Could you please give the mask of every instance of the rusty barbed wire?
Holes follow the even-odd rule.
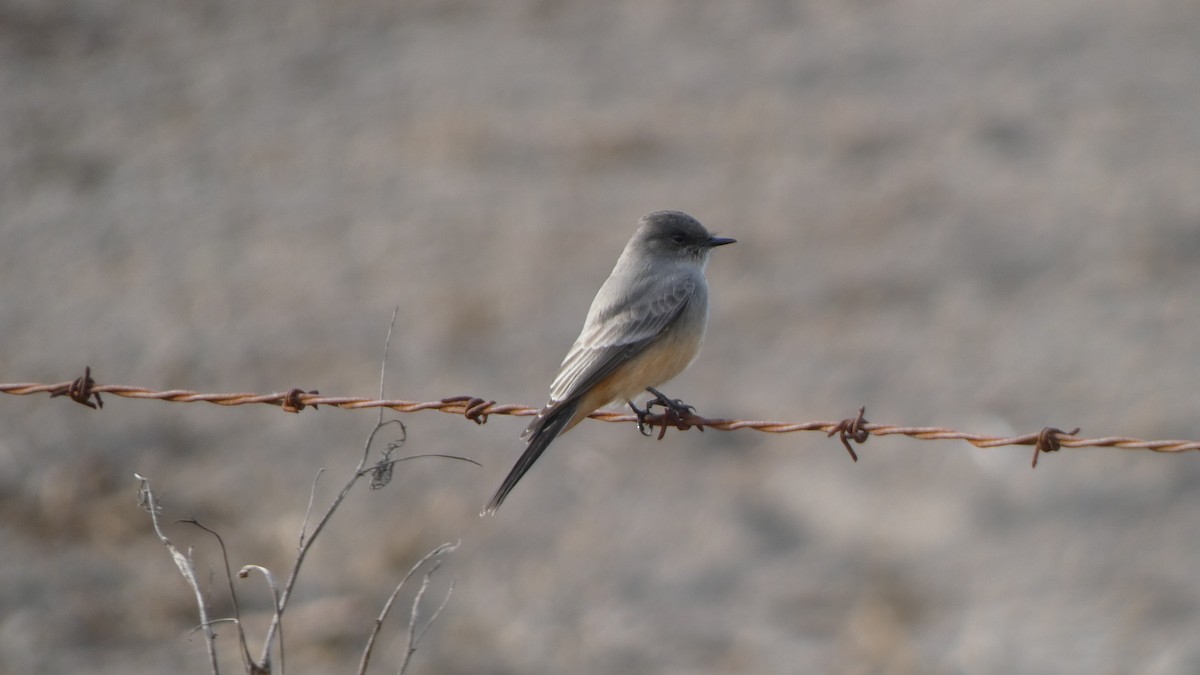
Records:
[[[945,427],[874,424],[864,419],[865,409],[860,408],[856,416],[837,421],[786,422],[765,420],[708,418],[689,412],[670,411],[642,416],[643,424],[660,427],[659,439],[668,427],[685,430],[695,427],[702,431],[706,428],[728,431],[750,429],[766,433],[787,433],[818,430],[831,437],[836,436],[856,462],[857,456],[850,442],[862,444],[871,436],[901,435],[918,440],[960,440],[980,448],[1007,446],[1031,446],[1035,448],[1032,464],[1036,468],[1040,454],[1066,448],[1101,447],[1171,453],[1200,450],[1200,440],[1145,440],[1126,436],[1078,437],[1078,427],[1069,432],[1048,426],[1036,432],[1012,436],[1001,436],[966,433]],[[469,396],[457,396],[422,402],[364,397],[324,396],[315,390],[305,391],[298,388],[269,394],[239,393],[204,393],[187,390],[156,390],[140,386],[96,384],[88,367],[84,376],[73,381],[53,384],[29,383],[0,383],[0,393],[14,395],[48,393],[51,397],[64,396],[93,409],[102,408],[101,393],[127,398],[185,403],[202,402],[225,406],[256,404],[276,405],[287,412],[297,413],[307,407],[320,405],[353,410],[359,409],[386,408],[403,413],[431,410],[462,416],[478,424],[484,424],[490,415],[533,416],[540,408],[517,404],[499,404],[495,401]],[[640,416],[620,411],[600,410],[588,416],[596,420],[618,423],[637,423]]]

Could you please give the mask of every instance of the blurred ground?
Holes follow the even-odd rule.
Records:
[[[463,394],[538,405],[594,294],[643,212],[679,208],[741,243],[718,252],[709,268],[714,310],[702,359],[667,388],[709,415],[798,420],[842,418],[865,404],[870,420],[1004,433],[1051,426],[1151,438],[1200,438],[1194,352],[1200,248],[1200,5],[1174,0],[971,3],[940,0],[673,2],[198,0],[1,0],[0,33],[0,381],[67,381],[91,364],[99,381],[207,391],[276,391],[298,386],[333,394],[371,395],[391,308],[400,306],[387,383],[391,396],[421,400]],[[452,601],[416,656],[414,673],[1200,673],[1199,458],[1090,449],[1056,454],[1031,471],[1028,451],[873,438],[852,465],[839,445],[816,434],[674,433],[658,444],[627,428],[588,422],[558,442],[493,520],[475,515],[520,452],[521,419],[494,418],[482,428],[436,412],[408,416],[408,451],[464,454],[485,467],[426,459],[403,464],[387,491],[353,494],[307,562],[287,627],[289,673],[347,672],[386,593],[416,559],[441,541],[463,540],[439,575],[458,581]],[[282,573],[291,559],[313,476],[324,467],[318,501],[329,499],[356,461],[374,413],[232,409],[110,399],[102,412],[41,396],[0,398],[0,672],[207,672],[190,596],[133,500],[135,471],[153,478],[171,519],[194,516],[223,533],[234,565],[256,562]],[[168,533],[196,551],[222,589],[213,541],[177,524]],[[246,581],[252,632],[262,634],[266,591]],[[375,662],[394,670],[399,646],[394,638]],[[221,644],[232,671],[239,663],[225,625]]]

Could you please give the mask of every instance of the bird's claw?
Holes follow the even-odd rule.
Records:
[[[629,405],[637,419],[637,427],[639,432],[648,437],[653,433],[647,430],[647,418],[651,415],[649,405],[644,410],[638,407],[630,400]]]
[[[664,414],[674,422],[680,421],[695,410],[695,407],[685,403],[680,399],[671,399],[661,392],[656,389],[650,387],[646,389],[656,397],[647,402],[646,407],[646,411],[648,414],[652,406],[658,405],[664,408]]]
[[[654,415],[652,408],[659,405],[663,410],[659,436],[661,440],[667,426],[674,426],[681,429],[685,429],[689,426],[685,421],[695,412],[695,407],[685,403],[680,399],[672,399],[656,389],[648,386],[647,390],[655,396],[647,402],[644,408],[639,408],[630,401],[629,405],[637,418],[638,431],[648,438],[653,433],[647,428],[655,426],[648,419]]]

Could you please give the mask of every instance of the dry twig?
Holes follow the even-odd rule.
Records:
[[[296,557],[282,590],[269,568],[252,564],[243,566],[236,576],[243,579],[256,571],[263,575],[271,591],[274,612],[257,660],[250,656],[226,548],[219,534],[193,520],[186,520],[216,537],[221,548],[234,611],[233,621],[238,627],[239,644],[247,671],[254,674],[272,673],[271,653],[278,635],[280,672],[285,672],[283,633],[283,616],[303,564],[314,543],[355,484],[367,474],[373,475],[372,489],[383,487],[379,475],[390,470],[395,463],[420,457],[437,456],[477,463],[464,458],[445,455],[417,455],[394,459],[390,455],[403,444],[403,439],[389,443],[387,451],[375,465],[368,467],[372,446],[378,432],[390,423],[398,423],[403,434],[405,426],[397,420],[384,421],[382,407],[380,417],[367,439],[359,462],[345,484],[321,516],[309,535],[308,526],[316,495],[317,480],[324,471],[319,471],[312,485],[298,541]],[[139,502],[150,511],[155,530],[195,594],[201,617],[201,625],[207,637],[209,658],[213,673],[218,673],[215,645],[205,599],[200,589],[190,551],[184,556],[163,533],[158,522],[158,508],[147,479],[135,475],[139,481]],[[438,608],[418,631],[417,622],[419,605],[432,575],[440,565],[440,559],[426,573],[413,603],[408,636],[408,645],[401,671],[406,667],[419,642],[449,600],[453,585]],[[52,396],[65,395],[95,410],[100,404],[99,393],[107,390],[90,377],[90,367],[83,377],[71,383],[47,389]],[[422,558],[402,580],[389,599],[363,654],[360,672],[364,672],[373,641],[401,587],[426,561],[454,550],[458,545],[444,544]],[[311,404],[315,409],[317,402],[304,398],[318,394],[294,389],[278,396],[244,398],[240,403],[273,402],[293,413]],[[380,396],[382,400],[388,347],[397,316],[394,312],[385,347],[380,377]],[[10,393],[36,393],[25,385]],[[135,398],[155,398],[142,396],[131,396]],[[89,400],[95,396],[96,405]]]

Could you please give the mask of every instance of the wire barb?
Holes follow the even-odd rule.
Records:
[[[315,396],[319,394],[319,390],[311,390],[306,392],[298,388],[294,388],[283,394],[283,398],[279,403],[285,412],[298,413],[310,404],[314,409],[319,409],[316,403],[306,404],[300,396],[307,394]]]
[[[857,417],[844,419],[827,432],[827,437],[831,437],[836,434],[854,462],[858,462],[858,457],[848,440],[852,440],[857,444],[864,444],[871,433],[865,427],[868,423],[864,416],[865,412],[865,406],[859,408]]]
[[[492,400],[488,401],[481,398],[468,396],[457,396],[446,398],[440,401],[444,404],[462,404],[462,413],[465,418],[474,422],[479,425],[483,425],[487,422],[489,411],[492,407],[496,405],[496,401]]]
[[[68,396],[71,400],[93,409],[103,408],[103,402],[99,393],[92,391],[96,383],[91,376],[90,366],[85,366],[85,375],[68,384],[56,386],[50,393],[51,398],[61,396]],[[91,396],[95,396],[95,403],[90,401]]]
[[[1044,453],[1055,452],[1061,449],[1062,445],[1062,437],[1067,436],[1073,437],[1080,432],[1081,428],[1077,427],[1069,432],[1065,432],[1059,429],[1052,427],[1045,427],[1038,433],[1035,445],[1031,468],[1036,468],[1038,464],[1039,454]]]

